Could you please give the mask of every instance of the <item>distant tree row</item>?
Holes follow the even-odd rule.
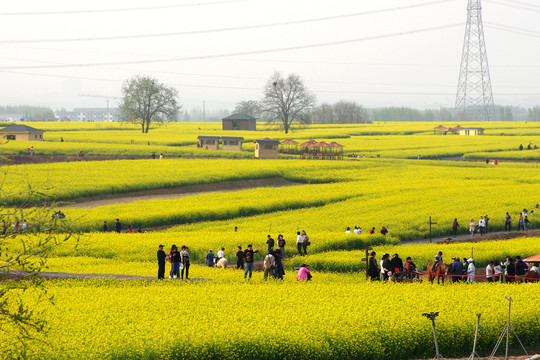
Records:
[[[54,113],[52,109],[47,107],[39,106],[23,105],[11,106],[0,106],[0,114],[17,114],[22,115],[25,121],[32,121],[36,119],[36,118],[40,118],[46,121],[48,118],[54,117]]]

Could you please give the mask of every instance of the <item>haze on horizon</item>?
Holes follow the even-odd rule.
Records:
[[[151,75],[179,90],[183,109],[201,107],[204,100],[207,110],[232,109],[239,100],[260,100],[264,84],[274,71],[299,74],[321,102],[331,103],[341,100],[355,101],[367,107],[405,106],[419,108],[454,107],[465,25],[467,0],[385,0],[381,1],[275,0],[207,0],[199,2],[192,0],[128,0],[83,2],[22,0],[3,3],[0,12],[0,105],[28,104],[49,106],[53,108],[104,107],[107,95],[114,106],[124,80],[137,74]],[[495,104],[530,107],[540,103],[540,47],[536,45],[540,34],[540,4],[532,0],[483,0],[484,27]]]

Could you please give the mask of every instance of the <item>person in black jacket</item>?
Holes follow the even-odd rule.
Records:
[[[164,245],[159,245],[159,250],[157,251],[158,269],[158,279],[164,279],[165,267],[165,263],[166,255],[164,251],[163,250]]]
[[[272,252],[274,247],[275,243],[274,239],[270,236],[272,235],[268,235],[267,238],[267,242],[266,242],[268,246],[268,251],[271,252]]]
[[[108,228],[107,221],[104,221],[103,228],[103,232],[108,232]]]
[[[390,262],[390,272],[391,270],[393,274],[397,272],[399,272],[401,275],[403,272],[403,262],[401,258],[400,259],[397,253],[393,255],[393,257]]]
[[[515,272],[515,276],[520,277],[524,277],[525,275],[526,269],[526,265],[523,261],[520,256],[516,256]],[[518,281],[522,282],[525,280],[521,279],[515,279]]]
[[[515,281],[513,277],[516,276],[516,267],[514,263],[513,264],[513,260],[511,257],[507,257],[506,260],[505,265],[506,271],[506,275],[511,276],[506,278],[506,283]]]
[[[377,252],[372,251],[370,255],[371,255],[369,259],[368,266],[368,276],[369,274],[371,281],[380,280],[379,273],[380,275],[380,270],[378,264],[377,266],[377,261],[375,257],[376,253]]]
[[[278,250],[273,252],[275,266],[274,269],[274,275],[273,273],[274,278],[278,279],[283,280],[283,277],[285,274],[284,268],[282,262],[281,251]]]
[[[242,250],[241,246],[238,246],[236,254],[237,260],[237,269],[244,269],[244,253]]]
[[[116,219],[115,226],[115,231],[118,233],[120,233],[122,228],[121,224],[119,220],[120,219]]]
[[[286,242],[282,234],[281,233],[278,237],[278,246],[280,251],[280,255],[282,259],[285,258],[285,252],[284,248],[286,244]]]

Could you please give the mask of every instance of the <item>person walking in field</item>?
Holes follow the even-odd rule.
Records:
[[[244,269],[244,253],[242,250],[241,246],[238,246],[237,251],[235,255],[237,259],[237,263],[236,268],[239,269]]]
[[[488,228],[489,218],[487,214],[484,217],[485,226],[484,228],[484,232],[487,236],[488,232]]]
[[[524,219],[524,230],[527,231],[530,227],[530,222],[527,216],[525,216]]]
[[[455,218],[452,224],[452,228],[455,238],[457,235],[458,228],[460,227],[460,226],[457,220],[457,218]]]
[[[108,232],[108,228],[107,221],[104,221],[104,223],[102,229],[103,232]]]
[[[286,242],[282,234],[279,234],[278,237],[278,245],[282,260],[284,257],[285,259],[285,248]]]
[[[511,217],[508,212],[506,212],[505,219],[505,231],[511,231]]]
[[[301,234],[298,230],[297,235],[297,250],[299,255],[302,256],[302,239],[303,239]]]
[[[303,229],[301,233],[302,237],[302,246],[304,254],[304,256],[307,255],[307,248],[310,244],[309,237]]]
[[[494,277],[494,282],[502,281],[502,277],[503,273],[502,267],[499,261],[495,259],[494,264],[494,268],[493,266],[495,276]]]
[[[522,213],[519,214],[518,223],[518,230],[519,232],[521,228],[524,232],[525,230],[524,223],[524,219]]]
[[[476,225],[473,218],[472,220],[471,218],[471,222],[469,224],[469,231],[471,235],[471,237],[474,236]]]
[[[183,266],[182,265],[181,274],[181,278],[183,281],[184,277],[184,273],[185,271],[186,280],[189,280],[189,275],[190,259],[189,250],[187,246],[182,246],[182,250],[180,254],[181,262]]]
[[[403,274],[403,262],[402,260],[396,252],[393,256],[393,257],[390,262],[390,269],[392,272],[392,274],[395,273]]]
[[[372,227],[372,228],[369,232],[370,235],[373,235],[375,232],[375,227]]]
[[[272,274],[275,266],[275,259],[273,255],[271,250],[268,250],[268,252],[263,262],[264,280],[267,280],[268,276]]]
[[[370,277],[372,281],[379,280],[380,269],[379,268],[375,257],[377,252],[373,251],[372,251],[370,255],[369,261],[368,264],[368,274]]]
[[[2,235],[5,235],[7,231],[7,228],[5,220],[2,220]]]
[[[115,231],[118,233],[120,233],[122,228],[122,226],[119,220],[120,219],[116,219],[115,226]]]
[[[252,249],[252,245],[250,244],[244,252],[245,264],[244,278],[245,280],[249,272],[249,279],[251,279],[253,270],[254,257],[254,253],[256,253],[260,251],[256,249],[254,250]]]
[[[166,255],[164,251],[163,250],[164,245],[159,245],[159,250],[157,251],[158,269],[158,279],[164,279],[165,267],[165,263]]]
[[[209,249],[209,251],[206,256],[205,259],[205,265],[209,267],[214,267],[214,262],[215,256],[212,249]]]
[[[275,240],[270,236],[272,235],[267,235],[267,239],[266,243],[268,247],[268,251],[271,252],[272,252],[275,245]]]
[[[483,217],[484,216],[481,216],[478,225],[479,231],[481,236],[484,236],[485,225],[485,221]]]

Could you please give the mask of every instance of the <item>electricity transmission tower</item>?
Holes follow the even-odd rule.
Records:
[[[481,0],[468,0],[467,19],[462,56],[456,100],[455,107],[455,119],[459,121],[491,121],[496,120],[496,116],[494,104],[487,57],[481,11]]]

